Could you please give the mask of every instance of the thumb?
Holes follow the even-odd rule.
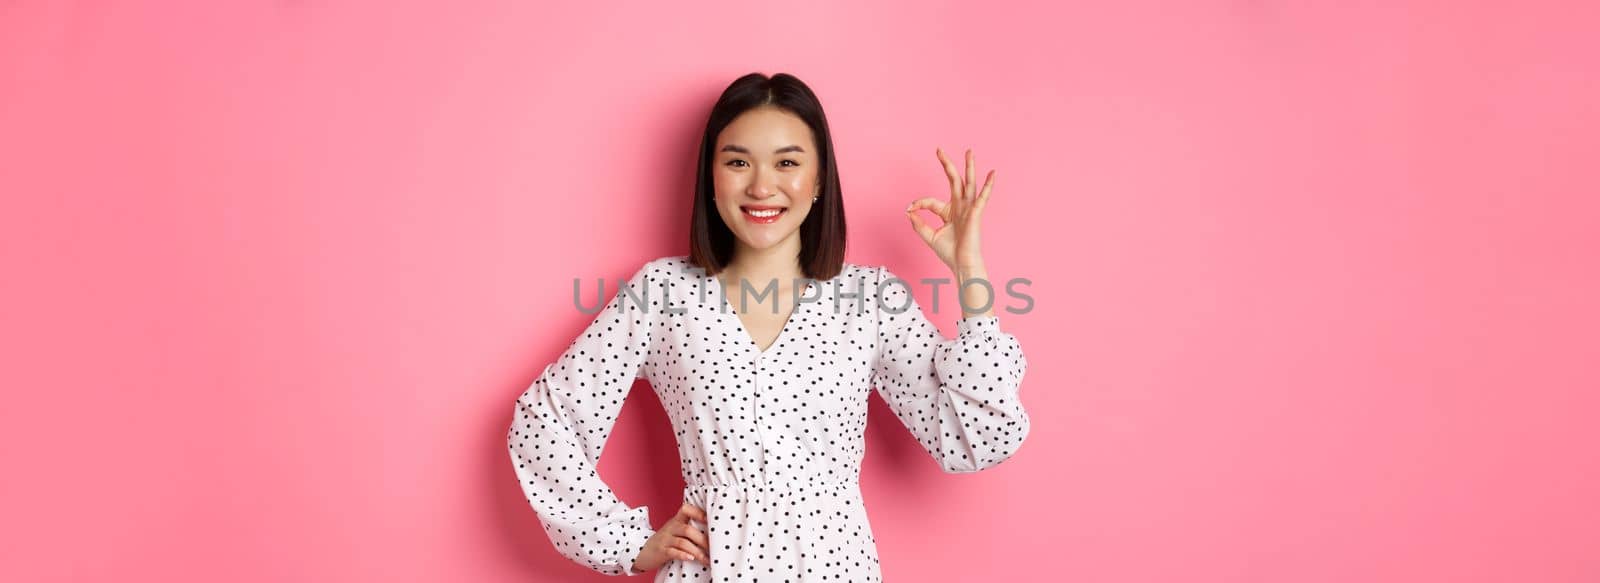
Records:
[[[708,521],[703,509],[696,506],[691,503],[685,503],[679,513],[685,523],[688,523],[691,519],[703,523],[707,523]]]
[[[914,211],[908,211],[908,215],[913,229],[927,244],[932,245],[934,234],[934,230],[926,224],[918,214]]]

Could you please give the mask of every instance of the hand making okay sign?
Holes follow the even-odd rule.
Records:
[[[990,170],[980,191],[978,187],[973,154],[969,148],[965,156],[965,174],[961,173],[940,149],[936,148],[936,154],[950,182],[950,200],[942,201],[935,197],[926,197],[915,200],[905,209],[912,227],[947,266],[954,270],[961,267],[982,265],[979,237],[981,216],[991,193],[995,171]],[[943,224],[936,229],[928,226],[916,211],[925,207],[943,220]]]

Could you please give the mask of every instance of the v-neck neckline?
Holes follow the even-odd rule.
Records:
[[[720,303],[719,313],[729,315],[744,337],[746,345],[759,356],[765,356],[774,352],[787,337],[790,326],[795,323],[797,317],[808,302],[798,301],[787,316],[778,334],[764,350],[760,347],[725,293],[720,277],[716,275],[706,275],[715,286]],[[804,298],[809,297],[806,293],[815,287],[815,282],[808,279],[806,287],[800,297]]]

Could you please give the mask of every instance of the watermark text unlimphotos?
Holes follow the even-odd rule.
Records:
[[[573,305],[581,313],[593,315],[604,309],[608,299],[613,297],[619,306],[628,304],[646,312],[661,310],[668,314],[685,314],[697,301],[702,307],[717,303],[719,311],[727,313],[731,308],[726,288],[718,279],[705,277],[704,270],[696,266],[682,269],[690,276],[675,282],[673,278],[648,278],[643,285],[631,285],[619,280],[614,287],[608,287],[604,279],[597,279],[590,301],[584,302],[581,278],[573,278]],[[864,278],[855,278],[855,292],[845,288],[844,281],[853,281],[841,274],[825,283],[811,278],[794,278],[789,288],[795,306],[822,301],[826,287],[831,285],[832,311],[839,315],[848,303],[857,314],[864,314],[875,302],[877,309],[893,314],[908,311],[914,303],[909,282],[893,276],[876,283]],[[956,302],[965,313],[981,313],[995,307],[995,286],[985,278],[970,278],[962,281],[956,294]],[[779,293],[778,279],[770,279],[759,290],[748,280],[741,278],[737,300],[740,312],[749,312],[745,308],[752,298],[758,305],[769,297],[776,298]],[[1012,277],[1003,286],[1007,296],[1021,302],[1021,307],[1008,305],[1001,308],[1010,313],[1023,314],[1031,312],[1034,306],[1033,297],[1017,289],[1032,284],[1030,278]],[[917,281],[932,288],[930,313],[937,314],[941,309],[941,294],[953,281],[949,278],[923,278]],[[979,305],[965,306],[963,291],[975,287],[985,290],[977,296],[985,299]],[[687,287],[693,291],[686,300],[671,290]],[[778,302],[769,302],[772,313],[777,314]],[[874,290],[869,298],[862,298],[866,290]],[[715,297],[710,297],[713,288],[720,293]]]

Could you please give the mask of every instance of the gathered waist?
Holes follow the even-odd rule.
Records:
[[[685,483],[684,501],[702,508],[710,521],[717,523],[722,532],[739,532],[768,518],[777,521],[822,516],[829,520],[836,519],[865,520],[862,494],[857,480],[811,478],[768,482],[701,482]],[[693,519],[696,528],[709,529],[708,523]]]
[[[719,482],[688,482],[685,486],[686,492],[731,491],[751,493],[756,492],[770,492],[775,493],[859,490],[859,479],[832,479],[798,479],[767,482],[763,481]]]

